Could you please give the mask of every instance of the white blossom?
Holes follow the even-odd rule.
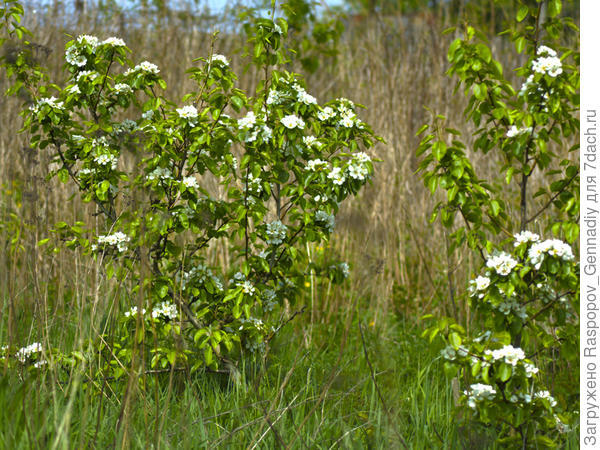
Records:
[[[267,234],[268,238],[267,243],[271,245],[278,245],[282,243],[286,237],[287,231],[287,227],[281,221],[277,220],[267,224]]]
[[[130,317],[135,317],[138,313],[138,308],[137,306],[133,306],[130,310],[124,313],[124,316],[129,318]],[[146,313],[146,309],[144,308],[142,308],[141,314],[143,317]]]
[[[157,75],[160,71],[157,65],[154,64],[147,61],[143,61],[132,69],[128,69],[125,73],[126,74],[123,75],[128,76],[136,72],[141,71],[146,73],[153,74]]]
[[[350,268],[347,262],[341,262],[339,265],[340,271],[341,269],[342,274],[345,279],[349,277],[350,275]]]
[[[228,67],[229,63],[227,59],[224,55],[216,54],[214,54],[211,56],[210,63],[219,63]]]
[[[147,180],[151,181],[159,179],[160,180],[164,181],[172,179],[172,175],[170,170],[166,168],[158,167],[151,172],[146,176]]]
[[[515,348],[511,345],[505,345],[502,349],[493,350],[491,353],[493,360],[496,361],[503,359],[508,364],[515,366],[521,360],[525,359],[525,354],[521,348]]]
[[[117,94],[132,93],[133,91],[131,87],[127,84],[123,83],[118,83],[114,85],[114,90]]]
[[[297,128],[302,130],[305,126],[305,122],[300,118],[295,115],[291,114],[293,115],[288,115],[282,118],[281,122],[286,128],[291,129]]]
[[[85,66],[87,62],[87,58],[79,53],[79,49],[74,45],[70,46],[65,52],[65,59],[67,63],[73,66],[81,67]]]
[[[333,233],[335,226],[335,217],[333,214],[329,214],[322,210],[320,210],[315,213],[315,222],[322,223],[329,233]]]
[[[15,355],[20,362],[24,363],[33,355],[42,352],[42,346],[38,341],[29,345],[18,350]]]
[[[115,170],[117,166],[118,160],[118,158],[112,154],[102,153],[94,157],[94,161],[98,164],[104,166],[110,166],[112,170]]]
[[[470,283],[469,289],[472,297],[477,294],[479,298],[484,298],[484,292],[488,287],[490,283],[490,278],[483,276],[478,276],[475,280],[470,280],[469,285]]]
[[[184,178],[183,177],[182,184],[188,189],[198,189],[199,187],[198,183],[195,177],[193,176],[189,176]]]
[[[292,87],[296,90],[297,94],[297,100],[301,103],[305,103],[303,104],[309,105],[313,104],[313,105],[317,104],[317,101],[315,97],[307,93],[304,88],[297,84],[294,84]]]
[[[340,167],[334,167],[330,172],[328,175],[328,178],[331,179],[333,183],[337,185],[341,185],[343,184],[345,180],[345,176],[342,172],[342,171]]]
[[[456,351],[453,346],[449,345],[443,349],[440,353],[443,358],[451,361],[455,359],[456,357]]]
[[[112,47],[125,47],[126,45],[123,39],[115,37],[111,37],[106,39],[101,43],[104,45],[108,45]]]
[[[137,127],[137,123],[134,121],[129,119],[125,119],[124,121],[119,124],[118,123],[115,127],[115,131],[117,134],[124,133],[130,133],[134,131]]]
[[[473,409],[475,409],[477,403],[486,400],[491,400],[495,397],[496,391],[492,386],[484,384],[478,383],[470,385],[471,393],[465,392],[465,395],[468,395],[468,406]]]
[[[79,35],[76,41],[80,44],[88,45],[92,47],[92,50],[96,50],[95,49],[99,44],[99,40],[96,36],[86,35]]]
[[[282,94],[278,91],[274,89],[271,89],[267,97],[266,102],[267,105],[278,104],[280,103],[282,96]]]
[[[141,117],[146,120],[151,120],[154,114],[154,112],[153,110],[149,110],[143,113],[142,113]]]
[[[511,270],[517,265],[517,261],[512,258],[509,254],[503,252],[487,260],[486,266],[495,270],[499,275],[504,276],[510,274]]]
[[[250,281],[247,280],[243,282],[238,285],[242,287],[242,290],[243,293],[248,295],[253,296],[255,292],[255,288]]]
[[[178,315],[177,306],[169,301],[164,301],[154,307],[151,314],[152,318],[157,319],[161,317],[165,319],[169,319],[172,320],[177,319]]]
[[[318,143],[317,138],[313,136],[303,136],[302,140],[305,146],[310,147],[316,143]]]
[[[534,398],[544,399],[548,401],[551,407],[555,407],[557,404],[556,400],[554,399],[552,395],[550,395],[550,392],[546,390],[542,391],[539,391],[534,394]]]
[[[107,235],[102,235],[98,236],[98,241],[97,239],[99,245],[105,245],[116,246],[119,252],[124,252],[127,248],[127,244],[130,240],[130,237],[120,231],[115,233]]]
[[[69,86],[66,90],[66,92],[71,95],[77,94],[81,94],[81,91],[78,85],[75,85],[77,84]]]
[[[327,106],[323,108],[323,110],[318,112],[317,114],[317,118],[321,121],[325,121],[334,117],[335,117],[336,113],[335,112],[331,107]]]
[[[90,70],[85,70],[87,71],[82,71],[77,74],[76,81],[79,82],[83,78],[89,79],[89,81],[93,81],[95,79],[99,76],[97,72]]]
[[[539,371],[539,369],[532,364],[528,363],[524,363],[524,367],[526,374],[527,377],[529,378],[538,373]]]
[[[30,107],[30,110],[37,114],[42,106],[46,105],[54,109],[62,110],[64,107],[64,103],[53,96],[48,98],[42,98],[37,101],[36,105]]]
[[[561,259],[564,261],[572,261],[574,258],[571,247],[567,244],[557,239],[552,239],[541,242],[534,243],[530,248],[528,252],[528,257],[536,269],[539,269],[544,259],[546,253],[550,255]]]
[[[238,121],[238,125],[240,129],[248,129],[254,126],[256,122],[256,117],[254,112],[250,111],[242,118]]]
[[[520,233],[519,233],[514,236],[515,240],[514,244],[515,248],[524,243],[533,242],[537,242],[540,240],[540,236],[536,234],[529,231],[524,231]]]
[[[508,130],[506,136],[509,137],[509,138],[524,134],[527,134],[532,132],[532,128],[530,127],[522,128],[520,129],[514,125]]]
[[[359,152],[353,155],[353,159],[357,161],[362,164],[366,163],[371,161],[371,159],[369,155],[368,155],[364,152]]]
[[[341,118],[339,122],[339,125],[347,128],[351,128],[355,125],[356,115],[350,110],[341,110],[340,113]]]
[[[537,73],[546,74],[552,77],[556,77],[562,73],[562,64],[560,58],[554,55],[550,56],[541,56],[537,59],[533,61],[532,66],[532,70]]]
[[[181,118],[185,119],[189,120],[188,121],[191,125],[195,125],[198,116],[198,112],[195,106],[191,105],[187,105],[185,106],[176,110],[176,111]]]
[[[324,161],[320,159],[313,159],[315,160],[310,160],[307,162],[306,169],[310,171],[316,171],[322,168],[327,168],[328,164],[327,161]]]
[[[367,167],[361,164],[356,164],[352,163],[348,166],[347,173],[351,178],[358,180],[365,180],[365,179],[368,175],[368,171]]]

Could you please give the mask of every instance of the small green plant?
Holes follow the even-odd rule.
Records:
[[[518,52],[528,55],[526,64],[515,72],[526,80],[518,92],[505,77],[502,65],[493,58],[485,37],[470,26],[465,27],[464,37],[456,39],[448,49],[449,73],[458,77],[470,100],[464,114],[475,126],[473,151],[498,155],[502,165],[499,169],[505,187],[478,177],[457,131],[443,126],[444,117],[438,117],[433,130],[422,139],[417,154],[425,156],[420,165],[425,185],[434,193],[439,188],[446,190],[446,200],[439,203],[432,218],[439,216],[444,227],[452,228],[452,249],[467,245],[481,256],[486,268],[471,282],[469,304],[479,321],[468,332],[453,319],[443,318],[423,333],[431,342],[440,335],[447,346],[442,351],[447,375],[460,378],[466,384],[459,405],[468,412],[464,416],[485,426],[500,444],[523,448],[555,447],[562,441],[565,432],[577,424],[578,396],[572,392],[572,380],[578,369],[579,267],[569,243],[577,241],[579,206],[579,164],[568,157],[559,158],[556,152],[578,133],[579,53],[571,48],[560,48],[561,55],[551,47],[560,42],[566,28],[577,29],[569,19],[560,17],[561,1],[540,1],[534,6],[518,1],[515,29],[508,30]],[[568,243],[555,239],[542,240],[538,234],[528,231],[532,226],[565,239]],[[572,371],[567,375],[557,373],[554,368],[559,358]],[[513,204],[507,194],[516,180],[518,204]],[[534,177],[544,180],[541,188],[531,195]],[[543,22],[541,13],[545,3],[549,17]],[[541,199],[536,206],[532,207],[534,197]],[[579,147],[575,144],[567,152],[573,152]],[[457,215],[463,223],[455,226]]]
[[[262,349],[276,331],[277,322],[272,311],[285,300],[293,304],[311,276],[327,277],[341,283],[348,275],[348,265],[340,261],[322,268],[309,261],[307,245],[327,240],[334,228],[336,211],[345,199],[356,194],[374,173],[371,158],[364,152],[379,138],[357,117],[357,108],[351,100],[339,99],[319,105],[298,74],[277,70],[288,60],[282,45],[288,32],[285,19],[257,19],[250,25],[249,44],[251,59],[265,74],[253,97],[236,87],[237,77],[225,56],[212,53],[187,71],[197,87],[176,105],[160,94],[166,85],[157,66],[147,61],[134,65],[124,40],[113,37],[104,40],[84,34],[66,44],[65,67],[68,74],[65,86],[45,82],[29,87],[36,100],[24,113],[24,130],[31,134],[31,147],[49,153],[54,161],[49,175],[79,188],[83,201],[93,203],[103,221],[99,229],[90,228],[83,220],[72,224],[60,222],[54,227],[57,238],[103,264],[107,278],[129,287],[122,304],[123,315],[117,327],[119,334],[98,345],[111,377],[120,377],[138,354],[153,368],[217,368],[224,356]],[[226,246],[230,259],[221,265],[214,265],[207,254],[217,246]]]

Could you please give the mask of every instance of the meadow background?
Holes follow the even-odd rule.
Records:
[[[379,158],[372,184],[341,209],[333,237],[327,245],[310,249],[317,255],[336,255],[349,262],[352,276],[341,286],[312,284],[299,304],[291,305],[283,312],[290,320],[270,344],[267,358],[248,358],[240,362],[241,375],[233,377],[226,371],[214,373],[146,373],[150,377],[163,377],[165,382],[150,391],[129,392],[128,383],[90,387],[85,374],[49,370],[42,376],[0,370],[0,448],[403,448],[407,442],[410,448],[486,448],[493,444],[467,427],[458,425],[451,408],[459,391],[443,374],[439,353],[420,337],[425,325],[420,317],[428,314],[453,316],[462,323],[470,323],[465,286],[479,267],[467,248],[450,255],[447,230],[428,219],[438,199],[424,187],[416,171],[417,130],[437,113],[449,117],[449,125],[469,136],[472,131],[461,115],[467,99],[461,94],[453,95],[454,81],[446,77],[446,50],[457,34],[442,34],[443,30],[469,20],[490,33],[501,30],[506,19],[516,14],[510,1],[355,1],[320,6],[315,21],[338,19],[344,26],[333,55],[315,50],[317,65],[311,73],[296,59],[288,69],[305,74],[308,90],[320,100],[345,96],[367,107],[359,114],[386,142],[376,146],[373,155]],[[18,113],[27,97],[0,98],[0,345],[24,346],[35,341],[67,351],[77,351],[106,331],[111,316],[124,313],[118,302],[119,290],[110,284],[92,260],[75,252],[50,253],[36,243],[48,236],[58,220],[70,223],[83,216],[93,223],[90,206],[83,204],[74,188],[46,178],[49,163],[43,154],[29,152],[28,137],[17,132],[23,123]],[[255,86],[260,75],[245,66],[240,50],[243,44],[237,5],[211,11],[196,3],[146,2],[56,2],[41,4],[25,2],[25,23],[39,47],[35,57],[50,70],[50,79],[63,80],[64,44],[78,34],[122,37],[138,59],[157,63],[167,84],[167,97],[177,102],[192,86],[184,71],[197,57],[209,55],[212,31],[221,30],[214,51],[228,56],[244,90]],[[508,68],[521,66],[524,61],[508,40],[491,40],[493,55]],[[495,179],[500,162],[493,153],[470,156],[482,178]],[[569,2],[561,13],[578,20],[578,7]],[[226,263],[228,255],[214,248],[214,264]],[[7,78],[0,72],[0,91],[8,89]],[[543,235],[546,223],[536,223],[533,231]],[[533,179],[533,185],[547,184],[547,180]],[[517,90],[522,81],[515,76],[513,85]],[[10,43],[1,51],[10,56]],[[303,39],[300,31],[292,38]]]

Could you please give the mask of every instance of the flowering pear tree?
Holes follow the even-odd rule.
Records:
[[[433,193],[440,188],[446,190],[446,199],[436,206],[433,218],[440,217],[443,225],[452,229],[452,249],[467,245],[482,257],[483,268],[469,285],[469,305],[477,320],[468,332],[452,318],[441,318],[423,333],[432,343],[445,341],[441,354],[446,375],[460,378],[465,386],[459,403],[465,419],[478,423],[500,444],[522,448],[554,447],[563,441],[565,434],[577,423],[578,395],[572,391],[573,378],[578,370],[579,267],[570,244],[578,238],[579,192],[579,163],[567,154],[578,149],[576,144],[558,157],[558,151],[578,133],[579,52],[568,48],[555,49],[567,29],[577,29],[570,19],[560,17],[561,1],[540,1],[534,6],[518,1],[515,27],[505,33],[511,35],[517,51],[528,56],[526,64],[515,72],[525,80],[518,91],[505,77],[502,65],[493,58],[485,37],[470,26],[449,47],[450,74],[458,77],[470,100],[464,114],[476,127],[472,151],[498,155],[502,180],[483,181],[477,175],[456,130],[443,126],[443,117],[438,116],[430,133],[425,133],[417,153],[424,156],[420,166],[425,184]],[[563,237],[543,240],[533,229]],[[516,183],[518,203],[512,204],[510,193]],[[532,194],[533,180],[543,180],[538,191]],[[543,3],[547,3],[548,20],[542,21]],[[557,371],[557,365],[568,365],[569,373]],[[540,200],[532,207],[534,197]],[[462,224],[454,224],[458,216]]]
[[[291,304],[302,291],[306,279],[314,275],[340,282],[348,275],[348,264],[337,262],[321,266],[313,264],[307,254],[308,244],[328,239],[335,227],[335,215],[344,199],[357,194],[373,174],[373,164],[366,151],[377,140],[370,127],[359,119],[354,102],[341,98],[321,105],[308,91],[301,76],[276,69],[287,60],[281,45],[288,31],[284,19],[256,19],[249,43],[252,59],[265,76],[252,96],[236,87],[237,77],[226,56],[213,53],[198,59],[188,72],[197,87],[176,104],[160,94],[166,85],[156,64],[146,61],[134,64],[124,40],[82,35],[66,44],[65,66],[68,76],[64,86],[43,82],[31,88],[36,102],[23,113],[33,149],[52,155],[51,175],[78,188],[84,201],[94,204],[102,221],[99,229],[85,225],[85,221],[56,223],[55,233],[70,248],[77,248],[103,264],[106,275],[133,288],[122,294],[121,338],[99,345],[114,378],[123,374],[136,349],[154,367],[216,368],[226,355],[236,355],[240,350],[260,351],[277,329],[270,312],[287,299]],[[229,261],[217,266],[208,254],[217,244],[227,248]]]

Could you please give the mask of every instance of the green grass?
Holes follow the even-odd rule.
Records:
[[[306,346],[308,325],[300,322],[288,326],[274,341],[267,360],[246,358],[238,381],[226,374],[214,373],[145,375],[146,387],[142,389],[140,383],[111,382],[99,389],[84,383],[84,378],[76,374],[61,380],[67,375],[50,371],[38,375],[6,372],[0,387],[0,445],[4,448],[105,448],[113,447],[138,448],[400,448],[402,438],[413,448],[456,448],[457,438],[453,419],[450,383],[441,375],[441,367],[424,342],[415,337],[415,331],[397,323],[386,330],[365,326],[365,343],[377,385],[385,401],[385,409],[380,400],[364,354],[357,319],[347,322],[340,320],[333,324],[316,324],[312,330],[311,344]]]

